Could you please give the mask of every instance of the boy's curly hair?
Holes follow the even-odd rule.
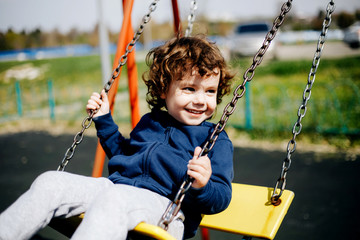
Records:
[[[156,108],[160,109],[165,107],[165,100],[161,98],[161,95],[166,94],[169,88],[171,81],[176,80],[181,80],[187,71],[196,68],[201,76],[212,74],[220,74],[217,98],[217,104],[221,102],[223,96],[230,92],[231,80],[234,76],[229,70],[224,59],[216,45],[208,40],[203,36],[199,36],[193,37],[176,37],[170,40],[163,45],[150,50],[146,58],[146,62],[149,67],[149,70],[143,74],[143,79],[148,88],[147,99],[146,99],[151,108]]]

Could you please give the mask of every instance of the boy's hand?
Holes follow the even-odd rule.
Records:
[[[208,182],[211,176],[212,172],[211,164],[210,160],[207,156],[203,156],[199,157],[199,155],[202,149],[200,147],[196,147],[194,151],[194,154],[193,159],[190,160],[188,164],[188,169],[187,174],[191,177],[195,179],[193,183],[192,182],[192,187],[197,188],[201,188],[205,186]]]
[[[100,94],[95,92],[92,94],[86,106],[86,110],[89,115],[93,111],[94,111],[98,109],[97,113],[92,117],[96,117],[104,115],[108,113],[109,113],[109,103],[107,95],[105,92],[105,90],[102,90],[101,94],[101,98],[100,99]]]

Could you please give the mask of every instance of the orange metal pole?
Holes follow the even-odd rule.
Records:
[[[131,115],[132,129],[136,126],[140,119],[139,101],[138,92],[138,78],[136,62],[135,57],[135,51],[133,51],[128,55],[127,64],[128,81],[129,93],[129,99],[131,111]],[[131,20],[130,19],[130,24],[127,30],[128,37],[131,36],[130,42],[134,34],[134,32],[132,28]]]
[[[123,2],[123,8],[124,14],[122,26],[119,36],[117,47],[117,50],[115,56],[113,66],[113,70],[117,67],[120,57],[125,53],[125,49],[127,45],[127,42],[130,42],[133,36],[129,36],[128,32],[128,28],[131,28],[131,15],[133,3],[133,0],[127,0]],[[106,155],[99,142],[98,142],[96,150],[95,159],[92,174],[93,177],[101,177],[102,175],[105,159]],[[108,93],[108,96],[110,104],[110,108],[113,113],[115,96],[118,88],[118,83],[120,76],[114,80],[113,85]],[[134,54],[134,51],[128,55]],[[121,68],[120,71],[121,73]]]

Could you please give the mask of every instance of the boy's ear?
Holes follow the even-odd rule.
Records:
[[[161,99],[166,99],[166,94],[164,93],[163,92],[160,96]]]

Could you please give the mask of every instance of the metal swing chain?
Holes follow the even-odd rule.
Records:
[[[219,135],[224,129],[230,116],[235,110],[237,101],[244,95],[246,90],[245,85],[246,83],[251,81],[254,76],[256,68],[261,62],[265,54],[276,34],[279,28],[282,24],[285,18],[286,14],[290,11],[292,4],[292,0],[288,0],[287,2],[283,4],[281,8],[281,12],[278,17],[274,20],[272,28],[265,37],[263,44],[255,55],[253,59],[253,63],[245,72],[243,76],[244,80],[242,84],[237,86],[233,93],[234,96],[230,102],[226,106],[224,110],[221,118],[215,127],[212,133],[207,141],[204,145],[200,154],[199,157],[204,155],[208,153],[214,146],[217,139]],[[187,192],[190,188],[193,180],[188,176],[186,180],[182,184],[176,195],[174,200],[169,204],[158,225],[167,231],[168,226],[172,221],[180,210],[182,202]],[[238,91],[242,91],[239,94]]]
[[[197,8],[197,5],[196,0],[192,0],[194,1],[191,1],[190,13],[188,17],[188,25],[185,32],[185,37],[189,37],[191,34],[193,28],[193,24],[195,20],[195,12]]]
[[[115,80],[119,76],[121,67],[126,64],[128,55],[130,53],[134,50],[136,42],[138,41],[140,37],[143,32],[145,26],[151,19],[151,14],[156,10],[157,4],[160,0],[152,0],[154,1],[150,4],[148,13],[143,16],[142,21],[134,35],[132,40],[127,44],[125,53],[120,57],[117,66],[112,73],[110,79],[104,86],[105,93],[107,94]],[[57,171],[64,171],[67,165],[72,158],[75,152],[76,147],[82,142],[84,135],[85,130],[91,126],[94,114],[98,111],[92,111],[89,116],[85,117],[82,123],[82,130],[75,135],[74,140],[71,146],[67,150],[60,164],[57,169]]]
[[[271,201],[274,206],[279,205],[281,202],[280,198],[285,188],[286,184],[286,176],[291,164],[291,154],[295,152],[296,146],[296,136],[299,135],[302,129],[302,125],[301,121],[305,115],[307,110],[307,104],[309,100],[311,95],[311,91],[313,84],[315,80],[315,76],[320,62],[321,55],[324,45],[326,39],[326,35],[331,23],[331,15],[335,9],[335,4],[333,0],[331,0],[328,4],[326,8],[326,15],[324,19],[323,24],[322,30],[318,40],[317,47],[314,56],[312,64],[308,77],[307,84],[303,92],[302,101],[301,105],[299,106],[297,114],[298,118],[296,122],[293,126],[292,133],[293,134],[292,139],[288,142],[287,149],[287,155],[283,162],[280,176],[277,181],[275,185],[273,193],[271,197]],[[277,193],[277,189],[281,189],[279,193]]]

